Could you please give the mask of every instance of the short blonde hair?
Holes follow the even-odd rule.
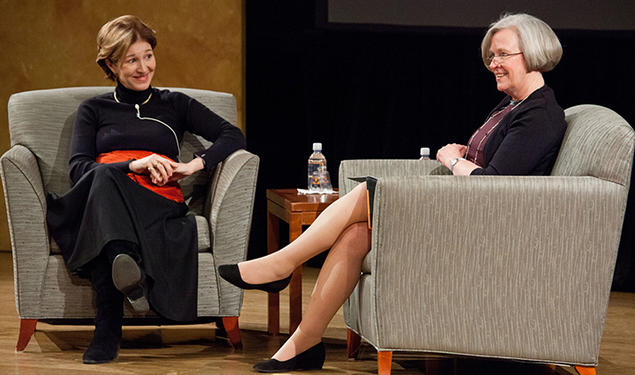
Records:
[[[483,63],[489,68],[489,60],[491,40],[494,34],[499,31],[505,29],[510,29],[516,32],[519,39],[519,46],[525,60],[526,66],[528,71],[533,71],[546,72],[552,70],[558,63],[562,56],[562,48],[558,38],[550,27],[543,21],[530,15],[529,14],[505,14],[497,21],[490,25],[490,27],[482,41],[481,46],[481,51]]]
[[[116,65],[131,45],[140,40],[148,42],[154,50],[157,43],[154,30],[153,30],[137,17],[133,15],[124,15],[110,21],[103,25],[99,31],[97,37],[97,42],[98,52],[96,60],[97,64],[104,70],[108,79],[115,81],[116,77],[106,63],[107,60]]]

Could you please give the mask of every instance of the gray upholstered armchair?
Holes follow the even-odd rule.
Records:
[[[593,105],[580,105],[566,110],[567,133],[551,176],[536,177],[486,176],[467,177],[427,175],[440,164],[434,161],[343,160],[340,169],[340,190],[349,192],[355,184],[348,176],[373,175],[379,177],[375,193],[371,251],[364,260],[361,279],[344,307],[345,318],[349,331],[349,356],[354,356],[361,338],[378,349],[379,374],[389,374],[392,351],[413,351],[508,359],[575,366],[583,375],[595,373],[629,187],[635,141],[634,131],[624,119],[609,109]]]
[[[13,257],[16,307],[22,324],[16,350],[23,351],[35,330],[37,321],[67,321],[94,317],[93,291],[88,281],[68,274],[58,247],[48,234],[46,220],[46,192],[54,192],[61,195],[69,189],[68,164],[71,134],[77,107],[85,99],[113,90],[113,87],[79,87],[25,92],[10,96],[8,107],[11,148],[0,158],[0,165],[8,215]],[[199,173],[181,181],[181,185],[191,212],[197,216],[199,254],[198,265],[198,316],[202,321],[221,317],[233,345],[241,345],[237,321],[242,303],[242,291],[217,277],[216,268],[218,264],[239,262],[246,258],[259,158],[243,149],[232,154],[216,168],[213,174]],[[196,99],[232,123],[236,124],[236,99],[230,94],[204,90],[176,89]],[[190,161],[194,151],[207,147],[210,143],[187,132],[181,150],[181,160]],[[125,315],[130,317],[133,313],[127,305]]]

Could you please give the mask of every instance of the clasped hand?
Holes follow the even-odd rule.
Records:
[[[459,144],[453,143],[445,146],[439,149],[436,155],[436,159],[442,164],[450,169],[450,163],[452,159],[464,157],[467,149],[467,146]]]
[[[191,161],[187,163],[179,163],[156,154],[152,154],[141,159],[133,160],[129,165],[130,170],[134,173],[139,174],[147,174],[150,178],[152,183],[158,186],[162,186],[171,181],[177,181],[196,172],[197,171],[203,169],[203,161],[199,158],[195,158]]]

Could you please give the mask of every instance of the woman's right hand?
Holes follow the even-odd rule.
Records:
[[[131,161],[129,165],[131,172],[138,174],[146,174],[150,176],[152,183],[158,186],[163,186],[170,180],[178,164],[170,159],[154,154],[152,154],[141,159]]]
[[[437,161],[438,161],[449,169],[451,169],[450,162],[453,158],[460,158],[464,157],[467,149],[467,146],[459,144],[453,143],[445,146],[438,150],[436,157]]]

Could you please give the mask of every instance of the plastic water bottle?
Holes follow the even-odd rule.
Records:
[[[427,147],[421,147],[420,150],[420,156],[419,160],[430,160],[430,149]]]
[[[312,147],[313,151],[308,160],[308,190],[313,191],[320,191],[323,185],[321,185],[321,181],[325,176],[327,169],[326,159],[322,153],[322,143],[313,143]]]

